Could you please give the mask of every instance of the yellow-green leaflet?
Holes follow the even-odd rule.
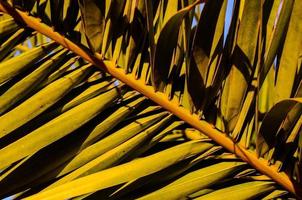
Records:
[[[183,176],[166,186],[154,192],[140,198],[140,200],[153,200],[160,199],[164,200],[177,199],[181,199],[192,193],[196,192],[209,186],[233,174],[245,164],[241,162],[223,162],[216,164],[194,171]]]
[[[61,108],[62,112],[63,112],[77,105],[102,93],[107,90],[111,89],[114,87],[113,80],[109,80],[107,81],[105,80],[100,83],[92,85],[85,90],[70,101],[67,103]]]
[[[60,51],[62,52],[56,54],[43,63],[43,64],[22,79],[20,80],[1,95],[0,100],[0,115],[3,113],[21,99],[28,94],[36,87],[40,84],[41,81],[47,77],[50,72],[58,66],[58,62],[65,56],[66,52],[67,51]]]
[[[0,46],[0,61],[6,57],[4,56],[7,56],[13,47],[18,44],[19,41],[20,43],[20,39],[26,35],[28,33],[22,28],[17,31],[2,44]]]
[[[149,140],[145,145],[138,149],[131,155],[129,159],[133,159],[139,156],[155,145],[163,138],[173,130],[179,126],[185,124],[181,121],[176,121],[172,123],[167,127],[159,133],[154,137]]]
[[[245,13],[242,17],[242,19],[239,24],[238,33],[236,42],[236,46],[233,52],[232,57],[232,66],[225,81],[224,87],[222,91],[221,98],[221,113],[226,126],[226,132],[231,132],[233,131],[238,120],[239,115],[246,95],[250,80],[253,78],[253,73],[256,67],[255,60],[257,58],[256,53],[258,41],[258,36],[260,28],[259,23],[260,19],[260,14],[259,9],[261,9],[261,1],[246,1],[239,3],[243,5],[243,12]],[[244,60],[240,57],[244,56]]]
[[[126,141],[148,127],[157,122],[168,113],[160,113],[153,115],[149,116],[139,119],[128,125],[113,133],[101,140],[83,150],[83,151],[74,157],[60,172],[57,176],[63,175],[81,166],[94,159],[100,155],[114,148],[122,143]]]
[[[119,108],[115,111],[107,118],[95,127],[83,142],[81,147],[82,149],[87,147],[92,144],[100,138],[107,133],[113,128],[120,122],[126,118],[134,109],[144,102],[145,98],[141,97]]]
[[[249,182],[236,185],[217,190],[215,190],[212,192],[198,198],[195,199],[198,200],[212,200],[217,199],[232,200],[236,199],[237,200],[241,200],[252,199],[256,198],[256,197],[269,192],[275,189],[274,183],[265,181],[251,181],[253,182]]]
[[[301,23],[302,19],[302,15],[301,11],[302,1],[294,1],[293,9],[292,10],[288,27],[288,32],[287,30],[285,41],[280,59],[280,64],[278,68],[276,80],[276,85],[275,102],[288,98],[292,97],[292,91],[291,89],[297,81],[296,74],[299,73],[299,64],[302,54],[302,37],[297,35],[301,35],[302,29],[302,25]]]
[[[282,2],[282,6],[280,10],[280,2],[276,1],[272,1],[275,3],[276,2],[278,3],[273,8],[277,14],[276,14],[275,18],[270,19],[273,21],[274,25],[270,26],[271,30],[268,30],[267,40],[266,43],[265,56],[264,58],[265,60],[262,67],[260,75],[260,86],[261,88],[262,84],[266,77],[270,69],[271,68],[277,53],[278,53],[278,48],[282,45],[282,41],[284,37],[287,33],[288,31],[286,27],[290,21],[290,17],[293,11],[293,8],[295,1],[286,1]],[[276,22],[276,20],[277,15],[278,16],[277,20]],[[296,8],[299,9],[299,7]],[[298,45],[298,40],[297,43]]]
[[[106,111],[102,112],[95,118],[91,120],[86,124],[82,126],[71,134],[57,142],[51,144],[38,152],[31,155],[17,164],[17,165],[0,176],[0,195],[8,194],[15,189],[26,186],[27,187],[45,182],[52,178],[55,178],[58,172],[57,168],[60,170],[65,164],[65,162],[69,160],[83,149],[103,135],[101,134],[108,132],[117,125],[119,120],[122,120],[135,109],[135,107],[146,101],[144,101],[145,97],[136,98],[137,93],[129,92],[122,97],[126,100],[129,95],[130,99],[124,102],[124,106],[119,107],[119,109],[113,111],[109,118],[104,120],[104,118],[96,119],[103,115]],[[113,114],[115,118],[111,118]],[[19,180],[17,184],[15,180]],[[35,173],[30,173],[35,170]],[[112,110],[110,107],[108,110]],[[41,116],[48,115],[45,114]]]
[[[209,193],[215,191],[212,189],[203,189],[201,190],[189,195],[188,196],[189,199],[195,199],[200,196],[202,196]]]
[[[139,188],[142,188],[146,186],[157,184],[167,183],[167,181],[169,181],[178,177],[197,164],[201,161],[209,157],[213,152],[217,151],[220,147],[214,146],[213,147],[197,156],[187,159],[168,167],[156,173],[136,179],[126,183],[113,192],[113,193],[109,195],[115,199],[117,198],[117,199],[121,196]],[[157,189],[160,190],[160,188]]]
[[[0,37],[1,39],[8,35],[9,34],[17,30],[18,28],[18,26],[13,18],[10,17],[10,18],[0,21]]]
[[[255,90],[248,90],[244,101],[242,107],[241,111],[238,116],[238,118],[236,124],[232,133],[232,137],[237,141],[239,138],[241,133],[243,132],[242,129],[244,126],[244,122],[247,117],[248,113],[250,110],[252,106],[250,105],[254,102],[255,96]],[[243,133],[242,135],[244,135]]]
[[[53,109],[46,114],[40,117],[40,121],[46,121],[51,119],[84,102],[108,90],[109,90],[116,86],[112,82],[111,84],[107,81],[102,81],[102,82],[94,84],[94,85],[87,84],[85,83],[78,87],[74,89],[59,102],[59,105],[56,105],[56,108]]]
[[[150,127],[133,137],[111,150],[106,152],[100,156],[91,161],[67,175],[63,177],[56,182],[45,189],[47,190],[75,179],[79,177],[87,176],[88,175],[108,168],[116,164],[126,157],[131,153],[138,148],[142,146],[143,142],[152,137],[156,134],[158,130],[164,126],[171,119],[171,115],[165,118],[161,121]]]
[[[302,198],[302,22],[302,0],[106,0],[0,0],[0,198],[25,199],[119,200],[138,199],[170,200],[179,199],[255,199]]]
[[[110,187],[116,185],[130,181],[137,178],[149,175],[181,161],[185,159],[201,153],[207,150],[213,146],[213,144],[196,141],[191,141],[176,146],[152,155],[142,158],[134,160],[130,162],[111,168],[83,177],[46,191],[37,194],[24,199],[31,200],[39,199],[48,200],[53,200],[57,199],[59,200],[66,199],[86,194]]]
[[[0,169],[1,169],[23,158],[36,152],[46,146],[54,142],[67,135],[81,126],[90,120],[107,107],[118,97],[119,93],[116,88],[111,90],[92,99],[66,112],[25,136],[13,143],[0,150]]]
[[[85,77],[89,73],[91,69],[91,64],[84,66],[70,74],[66,76],[61,78],[44,88],[10,111],[6,113],[0,117],[0,138],[3,137],[11,132],[29,121],[44,111],[60,99],[66,94]]]
[[[153,174],[135,179],[124,184],[116,190],[112,191],[114,193],[111,193],[111,191],[109,196],[113,198],[114,199],[118,199],[126,194],[130,194],[134,191],[136,190],[136,191],[145,188],[149,186],[166,183],[175,178],[184,173],[196,164],[208,157],[209,154],[213,153],[213,149],[217,149],[216,148],[215,146],[204,152],[198,156],[193,157],[174,164],[173,165],[166,168]]]
[[[270,193],[270,194],[263,198],[261,199],[264,200],[268,200],[277,199],[278,197],[282,197],[284,195],[288,193],[288,191],[284,190],[274,190],[274,191]]]
[[[31,50],[23,53],[20,55],[0,63],[0,84],[12,78],[26,69],[30,67],[33,63],[49,53],[49,52],[57,46],[57,44],[53,42],[52,42],[45,45],[42,45]]]
[[[67,61],[57,70],[51,74],[40,84],[38,88],[40,89],[44,87],[57,79],[61,77],[64,73],[69,71],[70,69],[71,71],[71,65],[75,63],[78,59],[78,57],[73,57],[71,58]]]

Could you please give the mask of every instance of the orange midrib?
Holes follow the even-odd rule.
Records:
[[[93,55],[83,49],[68,39],[56,32],[48,26],[42,23],[36,18],[30,16],[26,13],[13,8],[7,3],[0,0],[0,10],[9,14],[17,20],[22,22],[31,28],[50,38],[80,56],[87,61],[105,70],[113,76],[155,102],[181,119],[205,134],[217,143],[236,155],[262,173],[268,176],[299,198],[302,198],[302,186],[291,180],[289,176],[282,172],[278,172],[276,166],[269,166],[268,162],[264,159],[258,158],[254,152],[249,151],[240,145],[235,143],[230,137],[216,129],[214,126],[204,121],[199,119],[196,115],[192,114],[187,110],[179,106],[178,102],[168,100],[167,96],[160,92],[155,92],[152,86],[145,85],[144,81],[136,80],[132,74],[125,74],[123,69],[117,68],[115,63],[111,61],[104,61],[100,54]]]

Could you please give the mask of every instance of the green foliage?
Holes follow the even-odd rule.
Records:
[[[291,196],[266,176],[262,175],[232,154],[227,153],[201,133],[189,126],[111,76],[60,46],[44,35],[26,27],[27,22],[17,23],[12,16],[0,12],[0,197],[36,199],[221,199],[287,198]],[[153,85],[154,90],[161,93],[188,110],[214,126],[233,140],[256,154],[282,173],[286,173],[296,185],[302,182],[301,94],[302,38],[302,1],[247,1],[234,0],[230,29],[225,31],[226,10],[229,0],[189,1],[114,0],[110,1],[80,0],[42,0],[38,1],[12,0],[8,1],[14,9],[22,10],[39,19],[60,34],[78,44],[90,54],[100,54],[103,60],[113,62],[116,66],[137,79],[137,84]]]

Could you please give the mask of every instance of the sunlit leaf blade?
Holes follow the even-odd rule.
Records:
[[[12,78],[23,71],[30,67],[33,63],[42,57],[46,55],[47,55],[48,51],[52,50],[53,49],[57,46],[55,43],[48,43],[50,44],[43,45],[39,47],[37,47],[20,55],[10,59],[4,62],[0,63],[0,84]]]
[[[90,146],[85,149],[80,153],[74,157],[71,161],[67,163],[61,171],[59,175],[62,175],[67,173],[81,166],[94,159],[100,155],[114,148],[133,137],[137,134],[158,121],[167,114],[165,113],[158,113],[160,114],[153,115],[139,119],[122,128],[116,132],[110,135]]]
[[[0,169],[31,154],[36,152],[46,146],[54,142],[70,133],[84,124],[94,117],[100,112],[110,105],[110,103],[118,97],[119,93],[116,88],[111,90],[88,101],[66,112],[25,136],[15,142],[0,150]],[[82,113],[77,115],[77,117],[72,117],[78,113]]]
[[[1,39],[10,34],[18,29],[18,25],[16,23],[13,18],[10,17],[6,19],[0,21],[0,37]]]
[[[108,168],[118,163],[122,160],[129,156],[130,153],[137,149],[141,146],[143,146],[143,142],[152,137],[156,134],[158,130],[164,126],[170,120],[171,116],[169,116],[162,120],[157,124],[150,127],[133,137],[116,147],[104,153],[98,157],[92,160],[86,164],[70,173],[48,187],[47,186],[46,190],[68,182],[77,178],[85,176]]]
[[[263,114],[267,112],[268,112],[269,108],[270,110],[274,104],[274,94],[276,91],[271,88],[274,88],[275,86],[275,70],[273,66],[268,73],[265,79],[259,92],[259,98],[258,103],[259,101],[258,108],[260,113]]]
[[[293,7],[290,18],[290,23],[289,21],[288,29],[281,54],[279,66],[277,71],[276,84],[275,103],[283,99],[292,97],[291,94],[295,79],[295,74],[296,76],[299,66],[299,58],[302,54],[302,37],[297,37],[302,31],[302,26],[301,22],[302,18],[302,14],[300,10],[302,6],[302,1],[295,1]]]
[[[50,58],[33,71],[27,76],[20,80],[1,95],[0,100],[0,114],[1,114],[11,107],[17,102],[32,91],[38,85],[48,76],[51,71],[55,69],[66,54],[66,51],[63,51]]]
[[[274,191],[270,193],[270,194],[263,198],[261,199],[265,200],[276,199],[279,197],[283,198],[281,197],[286,194],[287,194],[287,191],[281,190],[274,190]]]
[[[282,2],[282,7],[280,11],[276,11],[277,10],[279,10],[279,7],[275,6],[275,7],[275,12],[278,12],[276,18],[277,16],[277,20],[275,25],[273,28],[272,32],[269,36],[271,37],[266,39],[269,41],[266,45],[267,45],[267,49],[265,51],[265,55],[264,59],[265,59],[260,76],[260,86],[261,86],[269,70],[273,63],[277,53],[278,49],[282,44],[282,40],[284,36],[286,33],[286,26],[288,25],[293,8],[294,4],[294,1],[286,1]]]
[[[96,126],[91,132],[84,142],[83,141],[82,148],[83,148],[87,147],[95,142],[100,138],[107,133],[112,129],[120,122],[126,118],[132,111],[140,105],[144,103],[145,98],[138,98],[136,101],[134,98],[134,100],[127,104],[120,107],[116,110],[107,118]]]
[[[243,15],[239,25],[238,33],[236,42],[232,57],[232,66],[228,75],[226,79],[224,87],[222,91],[221,102],[221,113],[226,124],[227,132],[232,132],[238,119],[238,118],[247,90],[249,83],[253,77],[252,74],[254,72],[255,68],[256,49],[258,41],[260,15],[259,11],[261,8],[261,2],[257,1],[246,1],[244,4]]]
[[[109,195],[107,195],[113,198],[113,199],[117,199],[127,195],[134,196],[129,198],[137,198],[143,195],[139,194],[135,194],[134,191],[137,191],[144,190],[144,188],[151,188],[157,185],[162,186],[180,177],[185,173],[189,173],[189,170],[205,159],[209,158],[209,156],[216,151],[214,150],[218,148],[214,146],[213,147],[206,151],[200,155],[181,161],[175,164],[155,173],[150,175],[138,178],[127,183],[126,183],[114,191]],[[145,191],[144,194],[146,194]],[[203,141],[206,142],[208,141]]]
[[[263,5],[263,17],[262,21],[263,31],[265,42],[265,49],[266,51],[269,49],[270,41],[271,43],[272,34],[274,34],[275,26],[278,19],[278,15],[280,17],[280,12],[281,1],[283,0],[277,0],[275,1],[265,1]],[[280,20],[284,20],[281,16]]]
[[[113,82],[115,81],[110,79],[106,80],[102,80],[104,81],[100,80],[96,80],[95,82],[97,83],[89,83],[87,79],[87,84],[84,83],[80,86],[76,88],[72,91],[72,95],[71,93],[63,99],[62,98],[62,102],[59,102],[58,108],[54,109],[50,111],[49,115],[55,115],[58,113],[62,113],[76,106],[105,92],[115,87],[116,87]]]
[[[218,190],[212,192],[198,198],[195,199],[199,200],[218,199],[224,198],[222,199],[230,200],[235,198],[239,200],[252,199],[264,194],[266,194],[271,191],[275,188],[274,184],[272,182],[258,181],[252,181],[254,182],[249,182],[236,185],[228,187]]]
[[[133,153],[128,159],[130,160],[137,157],[141,155],[150,149],[159,142],[173,130],[178,127],[184,124],[182,121],[176,121],[170,124],[170,125],[160,132],[155,137],[150,139],[145,145],[138,149],[134,152]]]
[[[301,1],[279,0],[248,1],[216,0],[179,0],[175,1],[161,0],[157,1],[145,0],[108,0],[100,2],[93,0],[10,0],[0,2],[0,104],[0,149],[0,198],[11,197],[15,199],[33,198],[40,199],[136,199],[141,197],[153,199],[238,198],[247,199],[300,198],[302,193],[301,146],[302,105],[300,101],[302,90],[301,17]],[[50,59],[62,54],[55,65]],[[226,153],[222,146],[235,153]],[[178,119],[163,109],[173,112]],[[275,187],[277,182],[283,187]],[[153,99],[158,105],[147,99]]]
[[[86,77],[86,75],[90,72],[92,67],[88,64],[68,75],[61,78],[44,88],[10,111],[1,116],[0,117],[0,138],[5,136],[10,133],[14,130],[23,125],[32,119],[40,114],[48,108],[55,103],[65,95],[75,86],[82,80]]]
[[[19,29],[19,30],[15,32],[12,36],[8,38],[9,39],[2,44],[1,43],[0,50],[0,61],[6,57],[12,50],[14,46],[15,46],[23,40],[30,32],[25,30],[26,29]]]
[[[171,148],[150,156],[139,159],[105,170],[84,177],[62,185],[38,194],[27,198],[28,199],[61,199],[70,198],[89,193],[123,183],[127,182],[134,179],[154,173],[158,171],[182,160],[203,152],[210,148],[213,145],[208,143],[203,143],[199,141],[192,141]]]
[[[78,57],[73,57],[69,58],[69,56],[66,56],[64,60],[64,62],[66,58],[68,59],[59,69],[55,71],[46,78],[38,87],[39,89],[42,88],[47,85],[59,78],[67,72],[71,70],[72,70],[72,64],[73,66],[78,59]]]
[[[202,189],[206,188],[210,186],[216,182],[225,178],[229,176],[241,168],[243,163],[221,162],[222,163],[215,164],[211,166],[200,169],[189,173],[181,177],[173,182],[162,188],[154,192],[140,198],[139,199],[178,199],[183,198],[190,194]]]
[[[104,120],[100,119],[94,119],[67,136],[57,142],[53,143],[23,160],[0,177],[0,194],[6,194],[12,192],[10,191],[19,190],[24,186],[31,187],[39,184],[54,178],[57,176],[62,166],[64,166],[66,161],[68,161],[83,149],[107,132],[116,126],[118,121],[124,120],[125,117],[135,109],[134,106],[137,106],[142,103],[144,98],[139,98],[129,102],[126,101],[124,106],[112,113],[114,120],[109,117]],[[107,113],[101,112],[99,117]],[[35,171],[34,175],[29,172]],[[14,182],[19,179],[18,183]],[[110,161],[113,158],[109,157]]]
[[[233,131],[232,133],[232,137],[236,140],[237,140],[241,137],[245,138],[246,137],[244,133],[243,134],[244,130],[243,129],[245,128],[244,123],[245,123],[252,118],[252,114],[249,114],[254,111],[251,111],[251,109],[254,105],[255,99],[255,89],[253,88],[248,91],[247,92],[245,99],[242,106],[242,109],[238,117],[238,121],[237,121]],[[256,84],[254,80],[252,83],[252,87],[253,86]],[[241,141],[243,141],[242,139]]]

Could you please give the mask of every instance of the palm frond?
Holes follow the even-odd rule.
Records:
[[[108,1],[98,2],[93,0],[65,1],[54,0],[32,1],[14,0],[0,1],[0,6],[0,156],[0,196],[33,199],[64,199],[68,198],[83,199],[115,199],[126,198],[157,199],[161,197],[168,199],[186,198],[191,199],[231,198],[235,195],[243,199],[288,197],[290,192],[300,198],[302,193],[301,176],[301,63],[302,26],[301,1],[233,1],[232,17],[228,18],[227,12],[229,0],[195,1],[149,1]],[[226,31],[225,20],[231,20],[230,28]],[[227,154],[220,146],[231,152]]]

